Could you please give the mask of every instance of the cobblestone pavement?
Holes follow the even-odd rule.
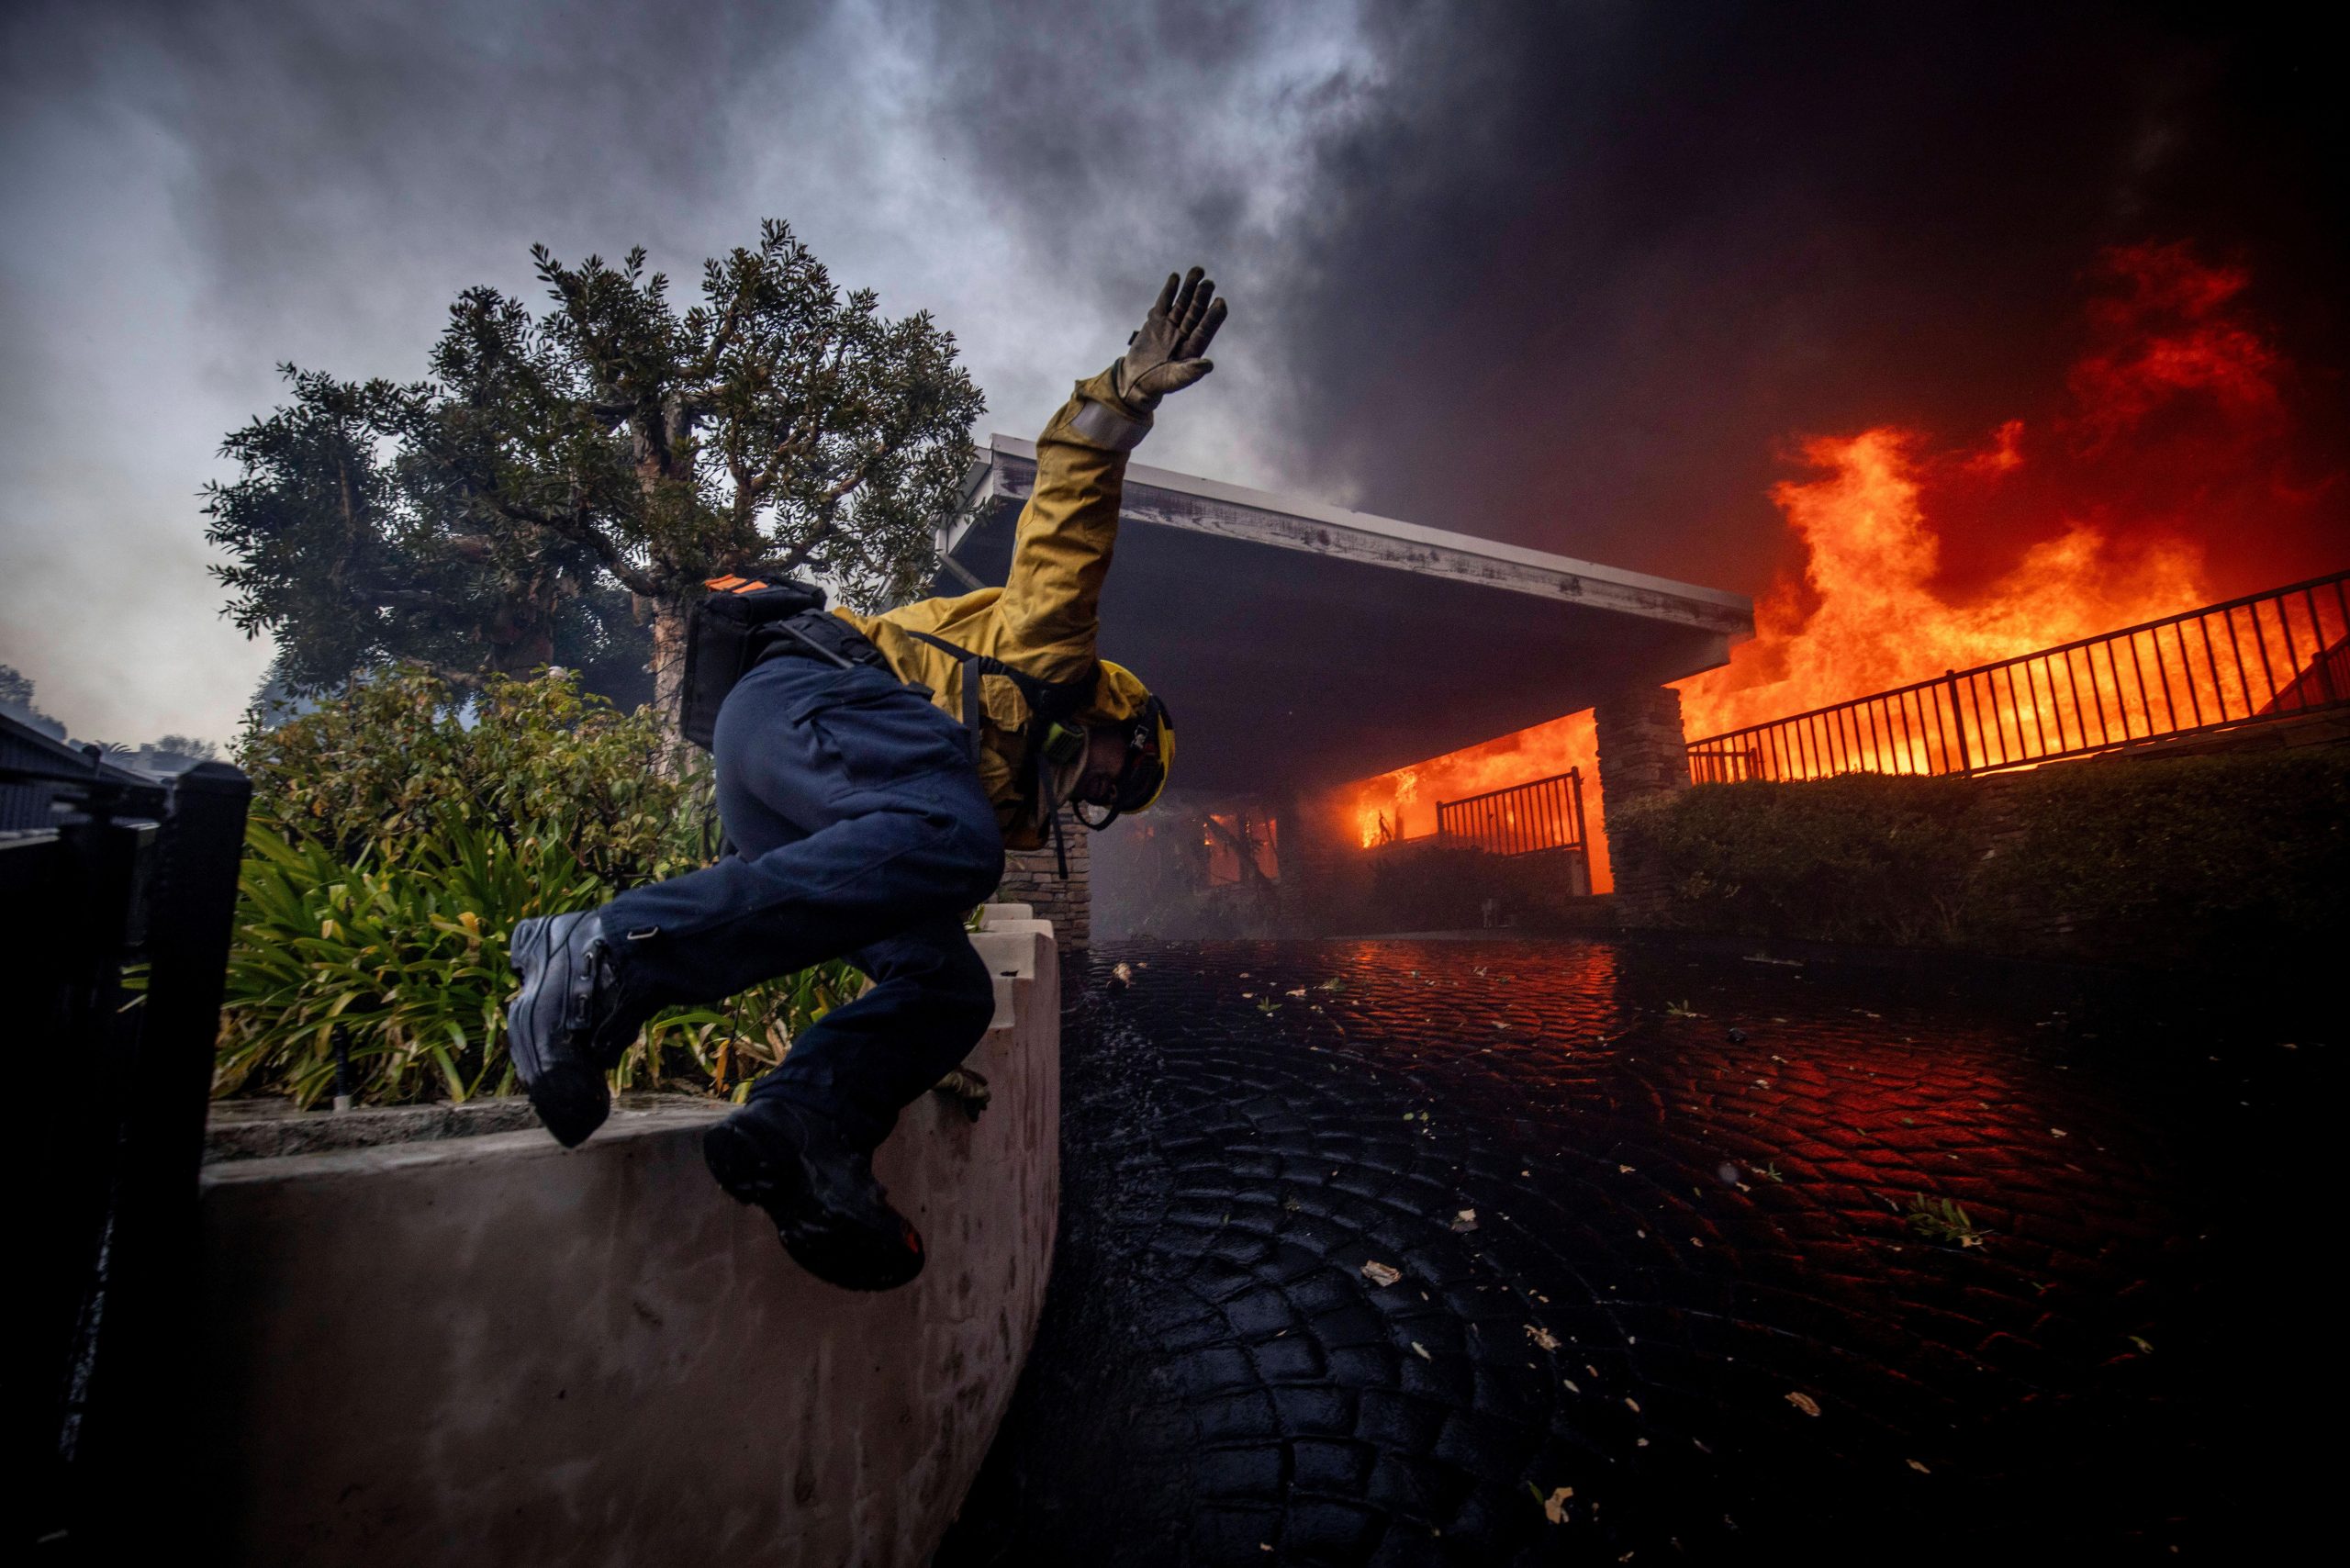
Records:
[[[2256,1025],[2149,1018],[2131,985],[2049,1005],[1998,970],[1859,974],[1603,942],[1145,943],[1099,950],[1070,981],[1063,1237],[1044,1327],[1008,1421],[940,1565],[1609,1562],[2282,1561],[2333,1443],[2306,1417],[2333,1405],[2325,1105],[2338,1080],[2331,1047]]]

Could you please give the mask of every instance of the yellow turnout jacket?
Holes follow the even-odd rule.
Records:
[[[936,705],[961,720],[963,669],[956,656],[906,633],[919,630],[1055,685],[1087,679],[1097,663],[1098,605],[1115,541],[1127,455],[1151,423],[1117,397],[1110,371],[1082,382],[1038,438],[1034,489],[1019,518],[1008,580],[1002,588],[987,588],[957,597],[927,599],[872,616],[834,610],[874,643],[901,678],[930,687]],[[982,676],[979,771],[1010,848],[1040,848],[1049,835],[1049,820],[1035,801],[1025,738],[1031,710],[1013,682],[999,676]],[[1147,694],[1138,684],[1104,670],[1091,702],[1077,712],[1081,722],[1114,722],[1134,717]]]

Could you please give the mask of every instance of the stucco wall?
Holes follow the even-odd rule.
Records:
[[[727,1200],[701,1164],[699,1135],[725,1107],[703,1103],[621,1112],[583,1148],[566,1153],[539,1130],[210,1165],[203,1185],[208,1441],[198,1457],[218,1511],[208,1530],[240,1563],[921,1564],[936,1545],[993,1438],[1033,1334],[1046,1282],[1058,1202],[1058,966],[1049,925],[999,914],[977,943],[1000,975],[998,1023],[967,1064],[989,1079],[993,1099],[976,1124],[937,1094],[911,1107],[876,1160],[882,1181],[924,1232],[929,1261],[915,1285],[883,1296],[854,1295],[814,1282],[788,1260],[764,1215]]]

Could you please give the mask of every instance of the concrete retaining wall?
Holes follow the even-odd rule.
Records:
[[[228,1559],[259,1564],[921,1564],[935,1547],[993,1438],[1035,1327],[1053,1245],[1058,1195],[1058,979],[1051,926],[1001,908],[975,941],[999,975],[997,1023],[966,1064],[988,1078],[993,1098],[977,1122],[936,1093],[912,1106],[876,1159],[882,1181],[925,1233],[929,1261],[915,1285],[883,1296],[856,1295],[816,1282],[789,1261],[763,1215],[727,1200],[702,1167],[698,1135],[726,1108],[702,1102],[622,1111],[582,1149],[566,1153],[540,1130],[211,1164],[203,1183],[208,1442],[199,1456]]]

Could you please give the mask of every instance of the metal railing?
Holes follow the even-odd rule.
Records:
[[[1803,779],[1862,771],[1914,775],[1974,774],[2110,751],[2154,739],[2189,735],[2350,704],[2350,570],[2204,608],[1690,743],[1687,756],[1695,782]]]
[[[1565,773],[1437,805],[1438,836],[1504,857],[1546,850],[1585,850],[1585,825],[1579,768]]]

